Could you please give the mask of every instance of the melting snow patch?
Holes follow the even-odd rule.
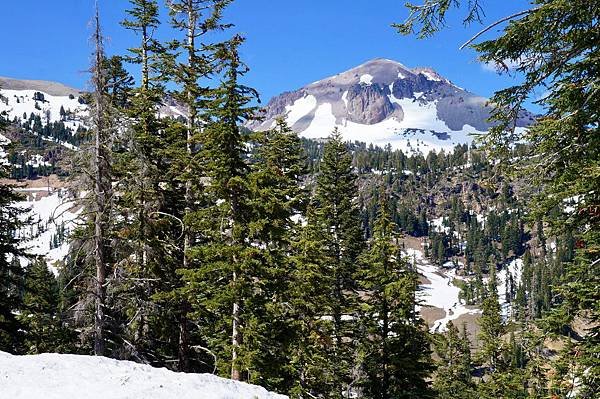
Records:
[[[48,261],[51,270],[57,275],[57,271],[53,266],[55,262],[63,260],[68,254],[69,247],[68,240],[58,241],[59,232],[65,238],[73,228],[75,221],[81,211],[73,211],[74,202],[69,197],[66,190],[49,191],[42,189],[29,189],[29,194],[33,197],[33,201],[18,202],[17,206],[30,210],[29,214],[32,218],[34,223],[30,226],[25,227],[19,234],[26,241],[24,245],[30,254],[45,257]]]
[[[332,132],[333,128],[336,124],[336,119],[334,115],[333,116],[332,105],[329,103],[324,103],[319,106],[315,112],[314,118],[310,125],[302,134],[304,137],[311,138],[319,138],[328,137]]]
[[[62,120],[61,108],[66,112],[71,112],[74,119],[71,127],[78,126],[83,126],[82,119],[86,117],[89,113],[86,106],[79,103],[76,97],[71,98],[67,96],[53,96],[43,92],[43,100],[37,95],[35,90],[1,90],[2,95],[8,99],[7,103],[0,102],[0,112],[6,112],[11,120],[14,118],[23,118],[24,113],[28,119],[31,113],[41,117],[43,123],[50,122],[56,122]]]
[[[420,74],[425,76],[428,80],[433,81],[443,81],[439,77],[432,73],[427,71],[424,71],[420,72]]]
[[[348,91],[345,91],[342,96],[342,99],[345,105],[346,109],[348,108]]]
[[[391,102],[398,105],[403,111],[402,120],[396,116],[388,118],[378,123],[369,125],[354,122],[344,119],[339,123],[333,112],[332,104],[324,103],[317,106],[317,101],[314,97],[310,96],[297,100],[294,105],[288,108],[288,123],[293,126],[296,121],[314,110],[314,116],[308,128],[300,133],[303,137],[316,139],[328,137],[337,125],[340,129],[345,140],[366,142],[383,147],[389,144],[395,149],[399,149],[406,153],[427,153],[431,151],[452,150],[457,144],[470,143],[471,139],[470,134],[475,130],[466,125],[461,131],[453,131],[441,120],[437,116],[437,101],[427,102],[413,98],[405,98],[399,99],[390,93],[389,98]],[[347,94],[342,92],[342,101],[347,105]],[[414,93],[419,97],[424,93]],[[393,90],[392,84],[389,91]]]
[[[442,309],[445,313],[445,317],[436,321],[430,331],[435,332],[445,331],[448,322],[456,319],[465,314],[477,314],[481,311],[477,309],[469,309],[459,300],[460,288],[454,284],[454,280],[458,278],[453,270],[442,273],[439,268],[433,265],[426,259],[421,251],[412,249],[407,249],[406,254],[416,262],[418,270],[429,282],[421,286],[421,291],[418,292],[418,297],[426,305]]]
[[[439,232],[443,232],[447,234],[449,233],[450,229],[449,227],[444,224],[446,220],[444,217],[442,217],[431,220],[431,224],[434,229],[434,231]]]
[[[520,283],[523,267],[523,263],[522,259],[514,259],[501,270],[497,274],[497,281],[499,301],[502,307],[504,317],[509,317],[512,310],[512,304],[507,299],[507,293],[510,291],[515,291]]]
[[[4,146],[8,145],[12,142],[10,140],[1,134],[0,135],[0,165],[7,164],[8,164],[8,160],[6,158],[7,154],[5,151]]]

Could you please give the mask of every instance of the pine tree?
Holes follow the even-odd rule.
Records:
[[[173,96],[184,105],[186,111],[185,124],[185,148],[174,151],[176,163],[182,167],[173,177],[183,186],[184,195],[183,204],[183,238],[181,249],[183,256],[180,269],[183,273],[193,268],[190,252],[197,244],[195,231],[190,225],[198,209],[199,197],[203,185],[197,177],[206,177],[198,150],[202,128],[211,118],[208,114],[209,104],[214,95],[213,90],[206,82],[218,74],[213,45],[207,37],[212,33],[225,30],[231,25],[221,23],[223,11],[232,0],[175,0],[167,2],[171,19],[171,26],[184,35],[183,40],[175,40],[170,43],[171,54],[163,60],[167,74],[178,87]],[[180,295],[177,288],[172,293],[171,297],[179,308],[178,312],[179,324],[179,370],[189,370],[190,356],[190,323],[189,319],[190,305],[184,295]]]
[[[250,225],[253,219],[252,211],[249,206],[250,192],[248,179],[249,167],[247,163],[244,144],[247,137],[242,135],[240,124],[253,116],[254,108],[249,104],[256,95],[254,90],[239,83],[240,78],[248,69],[240,60],[238,50],[243,40],[239,35],[214,47],[215,58],[221,61],[222,83],[214,92],[214,97],[210,103],[207,124],[202,135],[203,142],[202,156],[206,161],[205,170],[210,181],[205,190],[205,196],[208,206],[193,213],[194,228],[204,240],[191,251],[194,261],[198,262],[198,268],[180,270],[187,285],[186,290],[198,317],[207,317],[212,323],[203,333],[207,340],[211,351],[217,353],[217,368],[219,373],[225,375],[225,370],[229,368],[231,379],[242,380],[242,370],[252,370],[249,348],[245,344],[243,336],[255,309],[254,297],[256,280],[262,274],[261,249],[251,244]]]
[[[416,302],[415,294],[418,283],[417,275],[402,257],[397,235],[389,214],[386,193],[381,193],[378,214],[372,242],[362,261],[365,265],[365,269],[360,279],[366,298],[363,308],[364,335],[360,338],[362,342],[364,380],[361,384],[367,396],[373,398],[423,398],[431,396],[427,380],[432,367],[429,348],[430,344],[422,320],[415,310]]]
[[[290,391],[291,397],[328,397],[333,391],[338,396],[340,392],[336,390],[339,377],[331,363],[331,324],[326,316],[327,312],[324,305],[329,303],[331,290],[334,284],[333,276],[327,266],[330,262],[327,247],[327,237],[322,233],[328,229],[328,223],[318,216],[315,201],[308,205],[306,216],[306,224],[301,230],[299,240],[294,246],[294,254],[291,260],[293,265],[291,274],[290,295],[290,316],[293,322],[292,327],[296,334],[291,351],[291,365],[294,373],[293,386]]]
[[[301,187],[305,173],[305,161],[300,139],[287,125],[283,120],[278,120],[274,129],[258,134],[254,141],[256,146],[254,158],[249,177],[249,183],[251,199],[250,205],[254,214],[252,223],[249,228],[254,245],[263,248],[261,274],[258,278],[260,293],[254,297],[257,311],[252,317],[252,334],[245,337],[246,345],[252,348],[250,382],[259,384],[277,392],[289,392],[294,382],[294,370],[291,364],[292,348],[298,336],[294,325],[295,321],[290,314],[289,302],[294,298],[291,294],[294,266],[292,259],[295,244],[298,240],[306,202],[306,191]]]
[[[23,286],[23,269],[18,257],[24,256],[24,251],[17,237],[17,232],[27,224],[23,217],[24,211],[13,204],[24,199],[16,193],[13,186],[0,182],[0,350],[15,353],[22,350],[21,326],[15,314],[22,307],[21,298],[21,293]],[[8,167],[0,162],[0,179],[9,177]],[[0,114],[0,131],[3,131],[5,124],[4,118]]]
[[[59,304],[60,298],[58,282],[43,259],[36,259],[27,269],[25,277],[23,299],[23,309],[19,316],[24,332],[24,344],[26,353],[31,354],[50,352],[66,352],[73,348],[74,336],[63,324],[62,316],[59,312]]]
[[[471,357],[468,338],[466,334],[466,328],[463,324],[463,331],[461,335],[456,327],[452,322],[448,322],[447,327],[447,331],[442,335],[438,336],[435,342],[435,351],[439,358],[433,384],[435,390],[438,398],[442,399],[467,398],[475,398],[474,385],[471,375]]]
[[[504,331],[504,328],[502,320],[501,309],[498,298],[495,266],[490,271],[489,279],[482,305],[482,315],[479,321],[480,329],[478,337],[481,342],[481,349],[479,353],[480,358],[494,371],[500,366],[499,362],[501,354],[501,337]]]
[[[152,336],[158,328],[149,324],[153,321],[163,324],[165,320],[160,320],[159,309],[152,295],[173,281],[166,280],[167,270],[173,270],[178,266],[173,263],[174,257],[168,255],[172,250],[173,241],[170,236],[169,224],[175,210],[165,209],[165,197],[174,193],[164,188],[164,165],[171,161],[165,156],[166,138],[165,129],[168,122],[159,118],[159,109],[165,97],[162,74],[164,49],[153,36],[159,25],[159,11],[157,2],[152,0],[131,0],[131,9],[127,10],[129,17],[121,25],[137,34],[140,40],[139,47],[129,49],[130,55],[124,59],[141,67],[140,84],[125,100],[126,107],[125,112],[132,122],[130,136],[124,140],[125,150],[115,168],[122,182],[121,186],[124,193],[120,198],[119,211],[124,214],[123,220],[128,222],[119,228],[127,238],[130,248],[121,255],[123,279],[121,300],[128,320],[127,340],[136,357],[145,359],[157,357],[151,352],[158,351],[159,340],[171,337]]]
[[[356,197],[356,178],[352,169],[352,158],[339,132],[335,130],[324,147],[314,198],[314,228],[320,229],[317,234],[321,245],[321,266],[329,275],[331,285],[322,287],[326,292],[327,301],[321,305],[321,318],[330,323],[326,326],[328,333],[328,368],[321,370],[328,380],[328,391],[321,394],[337,397],[346,393],[356,377],[355,364],[356,348],[350,344],[358,339],[355,320],[358,316],[358,285],[356,279],[360,256],[364,247],[364,243]]]

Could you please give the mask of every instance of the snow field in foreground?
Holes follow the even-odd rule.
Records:
[[[66,399],[70,398],[85,399],[138,399],[142,398],[161,399],[284,399],[288,397],[268,392],[264,388],[230,380],[207,374],[194,374],[178,373],[162,368],[157,368],[128,361],[120,361],[103,357],[71,355],[48,354],[25,356],[14,356],[0,351],[0,398],[15,399]]]

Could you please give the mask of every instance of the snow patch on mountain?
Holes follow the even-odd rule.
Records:
[[[317,100],[313,95],[309,95],[299,99],[295,101],[293,105],[285,107],[288,112],[286,118],[287,124],[294,125],[299,119],[308,114],[312,111],[317,107]]]
[[[455,320],[464,315],[469,314],[478,314],[482,312],[478,309],[470,309],[463,304],[459,298],[460,288],[454,284],[454,280],[459,278],[456,274],[455,270],[443,271],[439,268],[433,265],[424,255],[422,251],[410,248],[405,250],[405,254],[417,265],[417,270],[429,281],[420,286],[417,296],[424,306],[430,306],[444,310],[446,316],[434,322],[434,324],[429,331],[434,332],[442,332],[446,330],[446,324],[450,321]]]
[[[23,246],[31,255],[44,257],[53,273],[58,274],[56,262],[64,260],[68,254],[69,246],[67,238],[69,233],[75,228],[75,221],[81,213],[81,208],[75,207],[75,203],[69,194],[67,190],[50,188],[44,189],[35,188],[33,189],[20,189],[19,192],[27,196],[27,201],[16,202],[16,206],[28,211],[26,216],[31,218],[32,224],[23,228],[18,234],[24,242]]]
[[[365,74],[360,77],[360,83],[367,85],[371,85],[374,77],[372,75],[368,74]]]
[[[0,351],[0,390],[2,398],[21,399],[61,399],[68,398],[91,399],[137,399],[141,398],[168,399],[286,399],[286,396],[271,393],[261,387],[222,378],[208,374],[177,373],[163,368],[157,368],[128,361],[122,361],[101,357],[75,355],[47,354],[24,356],[15,356]]]
[[[303,132],[303,136],[307,138],[319,138],[323,137],[323,131],[327,132],[327,136],[332,132],[336,122],[336,119],[332,111],[332,105],[329,103],[324,103],[317,108],[315,112],[314,117],[309,127]]]
[[[394,99],[408,109],[407,118],[401,121],[394,118],[388,119],[376,124],[370,125],[353,122],[345,118],[338,124],[333,111],[332,103],[325,103],[318,106],[308,128],[301,133],[304,138],[320,139],[328,137],[337,126],[345,140],[364,142],[367,137],[368,142],[382,147],[389,144],[395,149],[400,149],[406,153],[438,151],[450,151],[458,144],[470,143],[470,134],[478,131],[467,125],[463,131],[456,132],[448,139],[440,139],[439,128],[449,129],[435,115],[434,105],[425,103],[421,104],[416,100]],[[288,115],[293,115],[293,119],[287,121],[291,126],[302,112],[296,112],[294,108]],[[303,103],[305,109],[314,105],[313,101]],[[411,128],[419,125],[425,127],[422,129]],[[343,98],[347,103],[346,94]]]
[[[385,59],[375,59],[346,71],[272,98],[266,106],[263,120],[249,122],[247,127],[258,131],[270,129],[277,118],[284,117],[289,125],[300,135],[309,138],[327,138],[335,127],[339,128],[344,138],[351,141],[359,141],[382,146],[389,144],[395,149],[416,153],[454,149],[455,145],[471,143],[474,136],[487,132],[491,126],[488,119],[491,111],[486,99],[460,88],[430,68],[408,68],[400,63]],[[534,120],[532,115],[524,111],[516,125],[524,128]]]
[[[516,291],[517,287],[520,283],[523,269],[523,260],[519,258],[511,261],[497,273],[497,281],[499,301],[501,305],[504,318],[505,317],[509,317],[513,309],[513,304],[507,298],[507,292]]]
[[[437,81],[443,81],[439,77],[427,71],[422,71],[424,72],[420,72],[420,74],[424,75],[428,80]]]
[[[10,90],[0,89],[0,93],[3,97],[5,101],[0,101],[0,112],[6,112],[9,120],[18,119],[22,119],[25,113],[27,118],[32,114],[39,115],[44,123],[60,121],[61,117],[61,106],[65,112],[69,113],[73,116],[73,120],[64,121],[65,125],[75,130],[79,127],[83,125],[83,119],[89,115],[87,106],[79,103],[77,97],[73,96],[55,96],[34,90]],[[42,93],[43,99],[40,97],[36,93]]]
[[[6,159],[7,155],[5,148],[5,146],[8,146],[11,142],[10,140],[1,134],[0,135],[0,165],[4,165],[8,163],[8,160]]]

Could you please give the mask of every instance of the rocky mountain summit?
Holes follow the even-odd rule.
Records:
[[[319,138],[328,136],[334,127],[338,127],[347,139],[382,145],[388,144],[405,150],[427,152],[431,150],[449,149],[455,145],[470,142],[473,134],[485,132],[492,126],[488,120],[491,109],[486,98],[476,95],[456,85],[429,68],[409,68],[398,62],[385,59],[375,59],[340,74],[315,82],[295,91],[284,93],[271,99],[264,111],[264,121],[250,123],[249,127],[256,130],[265,130],[273,127],[276,117],[284,117],[292,128],[304,137]],[[533,120],[533,115],[524,111],[518,121],[517,127],[527,127]]]

